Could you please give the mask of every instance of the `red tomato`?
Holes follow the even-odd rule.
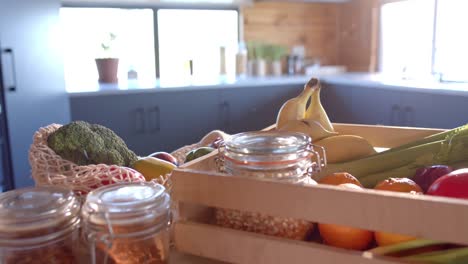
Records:
[[[428,189],[427,194],[431,195],[458,198],[468,199],[468,168],[456,170],[448,174],[441,177],[434,182]]]

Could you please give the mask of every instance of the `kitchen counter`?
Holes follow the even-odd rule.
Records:
[[[304,85],[310,78],[310,76],[301,75],[297,76],[261,77],[233,78],[221,78],[197,80],[193,79],[179,80],[175,81],[155,80],[139,80],[127,81],[116,84],[97,84],[99,83],[78,84],[67,88],[70,97],[93,96],[100,95],[121,94],[148,93],[164,91],[202,90],[231,88],[238,87],[251,87],[291,85]],[[461,95],[468,96],[468,83],[443,83],[431,80],[404,80],[400,78],[379,74],[359,73],[344,73],[340,74],[317,76],[323,83],[327,84],[359,86],[408,91],[415,91],[453,95]]]
[[[203,90],[239,87],[252,87],[273,86],[296,85],[303,85],[309,80],[309,76],[281,76],[279,77],[259,77],[237,78],[226,78],[226,77],[214,79],[192,80],[179,80],[175,81],[155,80],[132,80],[116,84],[100,84],[96,83],[80,84],[82,85],[77,84],[71,87],[66,87],[70,97],[92,96],[101,95],[123,94],[148,93],[164,91],[202,90]]]
[[[461,95],[468,96],[468,83],[439,82],[434,80],[427,80],[405,79],[395,77],[382,74],[356,73],[347,73],[335,75],[325,76],[321,78],[322,82],[327,84],[340,85],[359,86],[386,89],[391,89],[397,91],[415,91],[427,93],[432,93],[450,95]]]

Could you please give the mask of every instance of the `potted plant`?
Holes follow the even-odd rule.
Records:
[[[282,66],[281,61],[282,57],[286,54],[286,48],[282,46],[278,45],[268,45],[267,50],[267,56],[268,63],[269,73],[274,76],[278,76],[282,75]]]
[[[114,43],[116,39],[116,35],[114,33],[110,32],[101,44],[102,57],[97,58],[95,59],[99,76],[99,82],[104,83],[117,83],[118,81],[117,75],[118,69],[119,59],[115,57],[115,54],[113,54],[113,49]]]
[[[265,45],[261,43],[257,43],[259,44],[254,45],[254,57],[255,55],[254,64],[254,75],[261,77],[265,76],[266,74],[266,64],[265,55],[266,48],[265,50]]]

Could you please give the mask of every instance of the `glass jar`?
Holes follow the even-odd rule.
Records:
[[[80,220],[79,216],[80,204],[76,197],[71,191],[57,187],[36,187],[13,190],[0,195],[0,263],[9,264],[15,264],[19,263],[26,264],[40,263],[73,264],[79,262],[78,250],[75,245],[79,240],[79,228]]]
[[[88,263],[111,264],[137,264],[141,263],[150,264],[157,264],[168,263],[170,234],[169,230],[171,218],[170,209],[170,197],[163,186],[152,182],[143,183],[127,183],[104,186],[89,193],[82,209],[83,229],[84,238],[89,250],[90,254]]]
[[[263,131],[261,132],[247,132],[234,135],[228,140],[220,150],[218,159],[219,169],[231,175],[247,177],[252,177],[263,180],[268,180],[293,184],[309,185],[315,183],[311,178],[312,174],[320,171],[322,167],[326,165],[325,150],[321,147],[312,145],[312,141],[310,137],[302,133],[274,131]],[[215,222],[219,225],[225,227],[299,240],[304,240],[313,229],[313,223],[303,220],[275,217],[253,212],[247,212],[236,210],[217,208],[215,212]]]

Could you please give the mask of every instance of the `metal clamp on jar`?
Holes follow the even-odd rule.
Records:
[[[0,195],[0,263],[9,264],[24,263],[22,264],[45,263],[68,264],[79,263],[79,255],[77,246],[79,239],[79,226],[80,222],[79,215],[80,203],[71,191],[56,187],[37,187],[20,189],[7,192]]]
[[[241,133],[230,137],[220,149],[217,161],[219,170],[235,176],[252,177],[263,180],[270,180],[293,184],[312,184],[311,175],[318,172],[326,165],[325,151],[322,147],[313,145],[310,137],[302,133],[271,131]],[[215,220],[218,225],[230,228],[299,240],[305,239],[312,229],[314,225],[308,221],[289,218],[281,218],[253,212],[247,212],[236,210],[216,208]]]
[[[144,263],[151,264],[163,264],[168,263],[170,234],[169,230],[171,218],[170,209],[170,197],[162,185],[148,182],[144,183],[134,183],[111,185],[99,188],[89,193],[82,209],[83,225],[83,231],[90,253],[90,259],[88,263],[111,264],[117,263],[134,264]]]

